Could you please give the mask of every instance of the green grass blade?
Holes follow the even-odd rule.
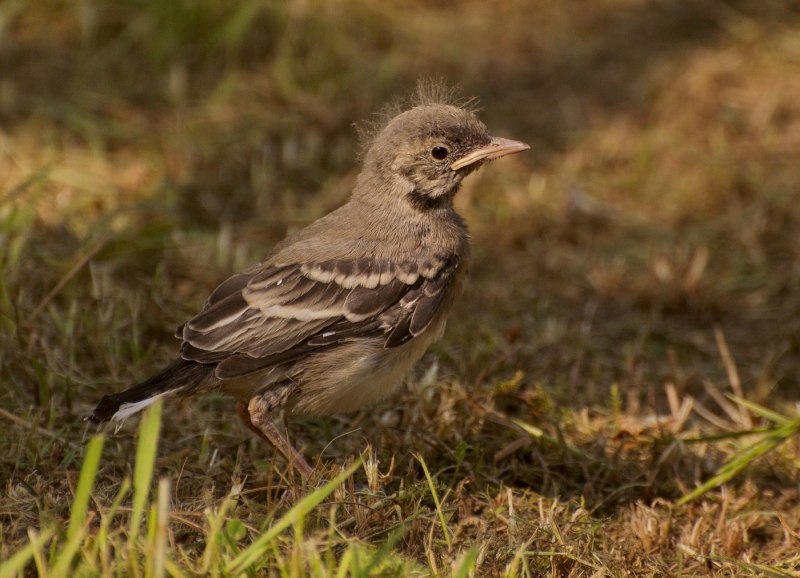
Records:
[[[226,565],[225,574],[240,574],[257,562],[271,546],[272,541],[287,528],[299,522],[361,466],[361,459],[358,459],[352,466],[327,483],[304,498],[294,506],[280,519],[243,551]]]
[[[685,504],[703,495],[709,491],[729,481],[759,457],[766,454],[784,440],[780,440],[762,439],[747,447],[737,454],[722,466],[714,476],[688,494],[678,500],[679,505]]]
[[[162,578],[165,574],[165,566],[167,547],[167,533],[169,521],[169,492],[170,486],[169,479],[163,478],[159,480],[156,506],[154,509],[154,528],[152,540],[148,549],[151,558],[148,565],[150,571],[150,575],[156,578]]]
[[[800,433],[800,417],[778,428],[770,430],[758,440],[742,449],[723,465],[713,477],[688,494],[679,499],[677,503],[682,505],[701,496],[710,490],[723,484],[730,480],[746,468],[754,461],[772,451],[790,438]]]
[[[792,422],[793,418],[785,416],[760,405],[737,396],[728,394],[727,397],[739,405],[744,407],[756,414],[780,426],[785,426]]]
[[[131,486],[130,479],[126,477],[122,480],[120,488],[111,505],[105,513],[101,513],[101,521],[99,530],[93,541],[93,557],[99,561],[103,572],[110,573],[112,562],[110,558],[110,530],[117,512],[122,502],[127,495]]]
[[[224,530],[224,526],[228,515],[228,511],[235,507],[236,503],[235,497],[241,493],[242,485],[236,485],[230,492],[217,511],[208,510],[206,514],[207,520],[207,535],[212,536],[225,535]],[[206,574],[210,572],[212,567],[214,567],[219,556],[220,548],[220,542],[217,540],[207,540],[205,549],[201,558],[200,572]]]
[[[354,552],[353,548],[348,548],[344,553],[339,561],[339,567],[336,574],[336,578],[346,578],[351,570],[351,568],[353,561]]]
[[[0,578],[11,578],[22,575],[23,570],[33,557],[37,548],[39,548],[41,543],[45,543],[50,540],[55,532],[51,529],[43,531],[36,543],[30,542],[5,561],[0,562]]]
[[[449,549],[451,546],[451,540],[450,535],[437,493],[433,481],[426,463],[421,455],[415,454],[415,458],[420,462],[426,477],[428,485],[432,495],[443,532],[446,543]]]
[[[88,506],[102,453],[104,442],[104,436],[100,434],[93,437],[88,444],[81,471],[78,484],[73,502],[67,534],[67,540],[71,539],[75,534],[81,532],[87,514]]]
[[[174,578],[189,578],[189,575],[183,572],[183,570],[174,562],[168,558],[165,558],[165,564],[166,572]]]
[[[137,446],[133,480],[134,492],[130,525],[130,544],[135,544],[138,536],[149,493],[157,451],[157,447],[160,428],[162,408],[162,402],[158,401],[147,409],[141,421]]]
[[[476,548],[472,548],[465,553],[452,575],[453,578],[468,578],[473,570],[479,553]]]
[[[104,443],[104,436],[100,434],[92,438],[87,446],[87,450],[84,459],[75,496],[72,503],[72,509],[67,534],[66,543],[61,547],[52,567],[52,575],[58,577],[68,575],[75,555],[78,551],[85,536],[84,522],[87,516],[88,506],[95,480]]]
[[[78,531],[69,536],[65,544],[59,546],[59,552],[51,571],[49,575],[58,578],[68,578],[71,574],[71,569],[73,560],[81,545],[85,537],[84,531]]]
[[[405,528],[399,528],[392,532],[380,547],[373,552],[364,570],[364,574],[368,576],[377,575],[382,575],[382,570],[385,570],[385,563],[391,563],[392,551],[398,542],[400,542],[405,534]]]
[[[47,578],[49,575],[45,555],[45,547],[46,541],[41,537],[43,536],[33,528],[28,528],[28,535],[29,541],[32,547],[32,555],[36,571],[36,575],[40,578]]]

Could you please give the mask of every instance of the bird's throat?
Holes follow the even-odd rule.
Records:
[[[449,191],[438,195],[433,195],[417,187],[412,188],[410,192],[407,193],[406,197],[410,205],[415,209],[422,212],[428,212],[440,209],[451,209],[454,197],[460,185],[457,185]]]

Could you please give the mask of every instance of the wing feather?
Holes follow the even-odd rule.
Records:
[[[228,379],[301,358],[309,353],[350,340],[384,335],[386,348],[399,346],[425,331],[441,308],[458,266],[457,257],[430,256],[415,262],[393,263],[372,258],[267,266],[231,277],[214,291],[202,311],[178,330],[184,342],[180,353],[186,359],[215,364],[217,378]]]
[[[385,284],[372,289],[364,287],[356,287],[351,290],[345,300],[344,304],[348,321],[357,322],[378,314],[386,309],[388,304],[393,304],[408,291],[410,287],[399,279],[396,278]]]

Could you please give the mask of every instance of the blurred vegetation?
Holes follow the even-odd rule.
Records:
[[[800,571],[800,444],[796,435],[800,367],[800,8],[795,2],[771,0],[653,0],[454,2],[207,0],[1,0],[0,5],[0,477],[0,560],[30,543],[27,527],[49,532],[69,518],[83,454],[84,416],[104,393],[145,377],[175,352],[171,329],[198,310],[209,290],[227,275],[262,258],[283,235],[345,202],[358,170],[356,124],[427,76],[445,77],[482,101],[481,117],[496,134],[530,142],[531,153],[491,165],[470,179],[457,201],[474,235],[476,262],[445,339],[428,355],[402,396],[355,416],[294,422],[292,432],[333,480],[349,456],[366,452],[367,489],[350,497],[365,509],[348,509],[337,537],[368,549],[390,543],[402,575],[474,571],[476,575],[736,575]],[[199,542],[215,535],[195,518],[207,507],[237,522],[234,540],[252,541],[266,518],[281,519],[293,494],[280,484],[283,467],[234,422],[232,400],[212,397],[170,406],[155,476],[173,480],[168,559],[203,554]],[[90,505],[106,516],[134,455],[134,423],[107,440]],[[322,514],[306,536],[271,545],[297,562],[279,566],[303,572],[302,551],[335,556]],[[709,479],[727,482],[684,505],[673,501]],[[248,499],[232,504],[227,497],[240,483]]]

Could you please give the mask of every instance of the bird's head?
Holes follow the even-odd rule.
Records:
[[[492,136],[486,126],[469,109],[447,104],[422,104],[396,115],[374,136],[364,158],[364,169],[359,194],[364,195],[374,194],[377,175],[379,182],[388,183],[393,191],[399,191],[412,204],[420,208],[437,206],[451,200],[464,177],[487,161],[528,149],[528,144]]]

